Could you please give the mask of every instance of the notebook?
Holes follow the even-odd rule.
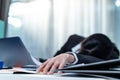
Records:
[[[30,54],[24,45],[22,41],[19,37],[10,37],[8,38],[4,38],[0,39],[0,61],[3,61],[4,63],[4,67],[8,67],[19,66],[34,65],[36,65],[35,61],[34,63],[35,60],[33,60],[33,56],[32,58]]]

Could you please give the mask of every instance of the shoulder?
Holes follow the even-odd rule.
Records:
[[[72,34],[71,36],[70,34],[69,40],[83,40],[85,38],[83,36],[76,34]]]

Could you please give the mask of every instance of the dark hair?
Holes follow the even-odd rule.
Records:
[[[113,42],[105,35],[100,33],[96,33],[96,34],[91,35],[82,41],[81,48],[79,51],[79,53],[87,55],[91,55],[102,59],[111,59],[118,58],[119,54],[119,52],[117,48]]]

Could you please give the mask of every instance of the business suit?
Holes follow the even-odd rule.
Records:
[[[108,37],[103,34],[95,34],[91,35],[89,37],[85,38],[81,36],[77,35],[71,35],[68,40],[62,47],[59,51],[58,50],[54,56],[56,56],[62,53],[69,52],[70,52],[73,47],[80,43],[82,44],[78,54],[76,54],[78,59],[78,60],[77,64],[82,63],[88,63],[101,61],[105,60],[114,59],[118,58],[119,54],[119,52],[116,46],[112,43]]]

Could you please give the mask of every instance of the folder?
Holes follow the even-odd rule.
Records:
[[[93,77],[104,78],[105,79],[106,78],[108,80],[119,80],[120,78],[119,74],[120,76],[120,71],[112,70],[62,70],[64,74],[62,75],[67,74],[69,74],[64,76],[71,76],[76,77],[74,76],[81,77],[79,76],[87,77]],[[74,74],[75,75],[70,75],[70,74]],[[85,75],[86,75],[87,76],[85,76]]]
[[[111,59],[113,60],[109,60],[97,62],[85,64],[83,65],[79,64],[75,65],[67,66],[62,69],[57,69],[60,70],[110,70],[108,69],[116,67],[120,65],[120,59]]]
[[[120,79],[120,75],[119,77],[120,73],[120,69],[114,69],[116,68],[120,68],[119,65],[120,67],[120,59],[111,59],[113,60],[109,60],[97,62],[85,64],[81,64],[83,65],[79,64],[75,65],[67,66],[61,69],[57,69],[56,71],[62,71],[64,73],[72,73],[83,74],[87,74],[101,76],[105,76],[111,78],[111,77],[114,78]],[[111,80],[113,80],[112,78]]]

